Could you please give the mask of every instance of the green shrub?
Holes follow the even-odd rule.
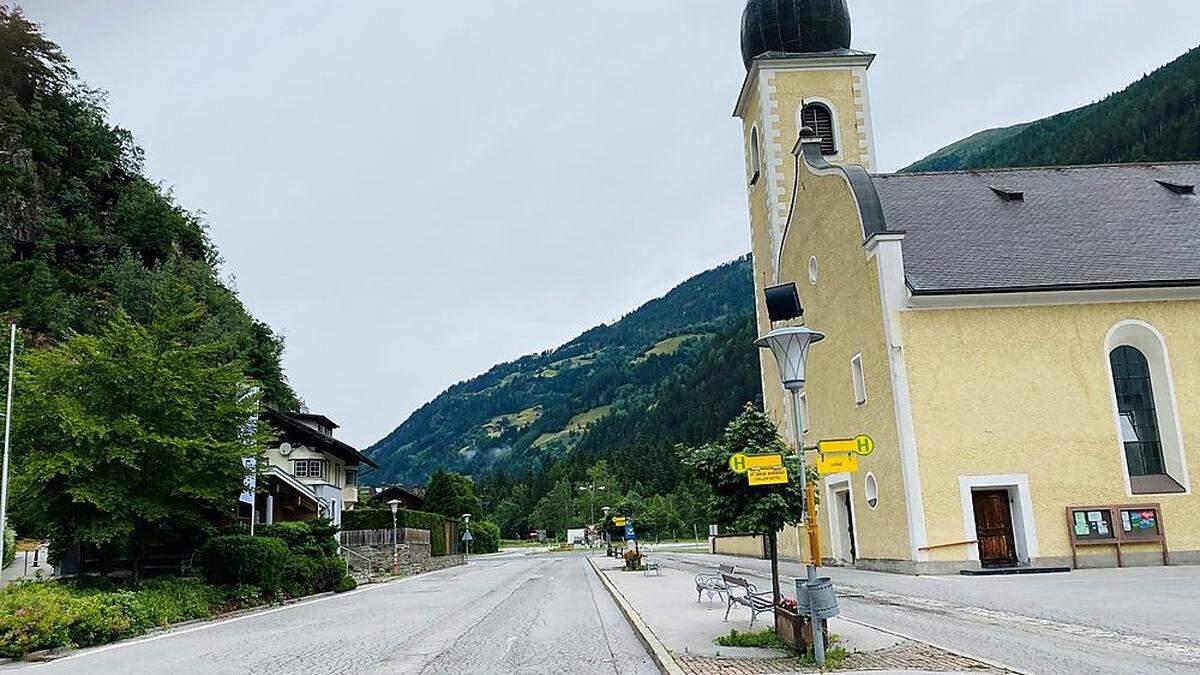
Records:
[[[211,583],[230,585],[253,585],[270,594],[280,591],[284,570],[292,556],[283,540],[278,538],[240,535],[224,535],[210,539],[200,550],[200,559],[206,579]]]
[[[480,554],[497,552],[499,548],[501,535],[499,525],[489,521],[471,521],[469,528],[474,538],[471,544],[471,552]]]
[[[353,578],[349,576],[344,576],[337,584],[334,591],[340,593],[353,590],[357,588],[357,581]]]
[[[240,585],[227,589],[225,596],[226,601],[239,608],[250,607],[256,606],[263,603],[263,595],[261,589],[252,585]]]
[[[10,528],[6,528],[3,534],[3,559],[0,563],[0,569],[6,568],[12,563],[15,558],[16,548],[16,534],[14,530]]]
[[[291,555],[283,571],[282,590],[291,597],[301,597],[313,594],[334,591],[346,574],[347,566],[345,561],[337,557],[316,558],[296,555]]]
[[[324,519],[317,520],[285,522],[259,526],[256,531],[257,536],[272,537],[282,539],[293,552],[313,557],[332,556],[337,554],[337,542],[335,536],[339,529]]]

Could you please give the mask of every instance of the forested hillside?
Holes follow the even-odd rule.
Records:
[[[247,373],[261,384],[266,398],[289,409],[299,404],[281,368],[282,341],[263,323],[249,315],[233,290],[220,280],[217,270],[218,255],[209,240],[201,217],[176,203],[169,190],[154,182],[143,172],[143,155],[130,132],[107,122],[102,93],[82,83],[57,45],[50,42],[16,9],[0,14],[0,257],[0,312],[5,322],[16,321],[27,344],[41,346],[56,342],[72,332],[93,334],[121,311],[140,322],[148,322],[153,291],[169,286],[205,306],[204,339],[221,343],[225,358],[245,362]]]
[[[397,429],[365,451],[384,467],[367,478],[375,482],[421,482],[438,466],[481,476],[497,465],[519,465],[564,453],[577,445],[588,428],[606,426],[608,418],[647,398],[648,392],[692,361],[719,335],[742,323],[753,311],[749,257],[743,257],[687,280],[661,298],[649,302],[613,324],[597,326],[558,348],[499,365],[482,375],[453,386],[411,415]]]
[[[1123,90],[1090,105],[1030,123],[982,132],[944,148],[902,170],[926,171],[1147,161],[1193,160],[1200,156],[1200,48],[1196,48],[1139,80]]]

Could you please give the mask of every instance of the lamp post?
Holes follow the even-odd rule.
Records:
[[[397,517],[398,509],[401,503],[399,499],[392,499],[387,502],[392,514],[393,528],[393,545],[392,574],[399,574],[398,543],[398,536]]]
[[[584,487],[580,488],[589,492],[589,518],[590,524],[594,527],[595,525],[594,510],[594,496],[596,491],[604,491],[606,486],[597,486],[594,484]]]
[[[11,428],[13,386],[16,325],[12,324],[10,330],[10,345],[6,407],[4,412],[5,424],[5,432],[3,446],[2,468],[0,468],[0,571],[2,571],[4,554],[4,542],[7,525],[6,518],[8,483],[10,434]]]
[[[602,539],[605,545],[606,549],[611,549],[608,530],[606,526],[602,531]],[[608,516],[611,509],[609,506],[602,506],[602,511],[604,518],[604,523],[608,524]]]
[[[796,453],[800,464],[800,478],[805,487],[806,512],[804,518],[809,541],[810,559],[807,568],[807,581],[810,586],[816,582],[820,556],[815,513],[815,488],[808,480],[804,462],[803,425],[800,408],[800,390],[804,388],[806,380],[806,365],[811,345],[826,338],[824,333],[805,327],[777,328],[755,342],[757,346],[771,351],[777,363],[783,388],[790,394],[794,420]],[[809,602],[814,650],[814,660],[822,667],[825,661],[823,637],[815,606]],[[778,572],[775,533],[770,535],[774,592],[776,607],[779,603]]]
[[[469,522],[471,517],[471,513],[464,513],[462,516],[464,528],[464,533],[463,540],[465,543],[464,565],[469,558],[472,538],[470,535]]]

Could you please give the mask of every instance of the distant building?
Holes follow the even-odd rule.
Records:
[[[268,467],[260,478],[256,507],[258,521],[266,523],[327,517],[336,525],[340,525],[342,512],[354,509],[358,503],[358,472],[363,465],[378,468],[377,464],[353,447],[333,437],[338,425],[324,415],[307,413],[293,413],[267,407],[260,418],[278,433],[277,441],[266,452]]]
[[[400,509],[424,511],[425,501],[424,497],[425,489],[419,486],[412,486],[394,485],[368,488],[369,493],[368,497],[369,503],[376,506],[385,505],[393,499],[400,501]]]
[[[1070,564],[1078,542],[1081,565],[1115,565],[1118,541],[1126,564],[1161,563],[1159,533],[1168,532],[1172,562],[1200,562],[1200,499],[1191,488],[1190,467],[1200,465],[1200,202],[1200,163],[1149,164],[917,174],[877,174],[867,72],[875,55],[850,48],[850,23],[844,0],[750,0],[743,22],[742,47],[748,71],[735,108],[743,126],[759,332],[804,323],[829,335],[811,351],[806,389],[797,412],[784,397],[773,358],[764,354],[762,376],[766,409],[794,439],[798,420],[808,442],[869,434],[875,439],[875,453],[860,460],[860,471],[822,477],[820,500],[823,554],[827,562],[910,573]],[[772,324],[763,298],[766,287],[795,284],[804,310],[803,318]],[[780,553],[799,558],[807,547],[793,527],[781,534]]]

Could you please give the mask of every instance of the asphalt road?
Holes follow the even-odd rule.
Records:
[[[102,673],[106,675],[212,673],[511,673],[651,674],[659,672],[582,555],[550,556],[503,554],[471,559],[471,564],[239,618],[195,625],[151,637],[80,652],[64,659],[19,669],[34,673]]]
[[[833,578],[846,617],[1030,673],[1200,673],[1200,565],[1119,569],[1079,570],[1064,574],[987,577],[941,576],[910,576],[823,567],[820,574]],[[658,555],[669,565],[690,571],[710,570],[719,561],[735,564],[759,579],[769,579],[769,562],[742,558],[664,552]],[[794,595],[794,578],[805,574],[801,564],[780,562],[783,593]]]

